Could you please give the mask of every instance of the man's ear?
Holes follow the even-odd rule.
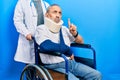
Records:
[[[47,14],[46,12],[45,17],[48,17],[48,13]]]

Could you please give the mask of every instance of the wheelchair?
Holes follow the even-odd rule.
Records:
[[[65,62],[65,69],[66,67],[65,72],[65,74],[58,71],[51,70],[44,67],[44,65],[41,61],[40,59],[39,61],[39,56],[40,50],[37,43],[36,42],[34,38],[33,39],[34,43],[35,59],[35,64],[29,64],[25,66],[21,74],[20,79],[21,80],[68,80],[68,65],[67,61],[68,61],[64,54],[56,53],[52,53],[52,55],[56,56],[60,56],[64,58]],[[93,47],[89,44],[83,44],[73,43],[72,42],[71,47],[76,48],[82,48],[92,50],[92,57],[94,58],[89,58],[79,57],[75,56],[75,61],[83,63],[95,69],[96,69],[96,53]]]

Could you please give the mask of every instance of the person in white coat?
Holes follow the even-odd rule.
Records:
[[[36,29],[37,25],[37,15],[38,17],[37,11],[33,2],[33,0],[18,0],[18,1],[15,8],[13,20],[14,20],[14,24],[19,34],[18,43],[18,45],[14,59],[16,61],[22,62],[27,64],[31,63],[35,63],[34,45],[32,39],[32,35],[34,38],[34,33]],[[46,11],[46,8],[50,5],[47,2],[40,0],[41,2],[43,14],[43,16]]]

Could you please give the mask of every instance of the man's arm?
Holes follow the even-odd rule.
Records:
[[[24,35],[26,37],[29,33],[30,35],[30,33],[27,28],[25,24],[24,18],[25,20],[24,15],[22,3],[22,0],[19,0],[16,5],[14,13],[14,19],[13,17],[14,23],[14,24],[16,28],[19,33]]]
[[[46,40],[42,42],[39,47],[40,47],[40,51],[45,53],[50,52],[59,52],[65,54],[67,56],[71,56],[72,55],[72,51],[70,50],[69,46],[65,45],[60,45],[62,44],[55,43],[50,40]]]
[[[68,22],[70,33],[74,36],[76,44],[77,43],[83,43],[83,42],[82,35],[81,37],[77,31],[76,26],[70,23],[70,19],[68,19]]]
[[[78,34],[79,35],[75,38],[75,42],[78,43],[83,44],[83,38]]]

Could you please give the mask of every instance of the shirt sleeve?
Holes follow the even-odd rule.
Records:
[[[49,39],[49,35],[45,32],[48,32],[44,30],[46,30],[44,26],[39,26],[41,27],[37,28],[35,35],[36,42],[37,42],[40,48],[40,51],[43,53],[58,52],[59,52],[68,56],[71,56],[72,54],[72,53],[69,46],[68,46],[64,44],[56,43],[51,41],[51,39]]]
[[[41,25],[37,27],[35,33],[35,39],[38,45],[39,45],[44,41],[48,39],[49,39],[49,37],[45,28],[46,27]],[[43,27],[44,27],[44,28],[43,29]]]

